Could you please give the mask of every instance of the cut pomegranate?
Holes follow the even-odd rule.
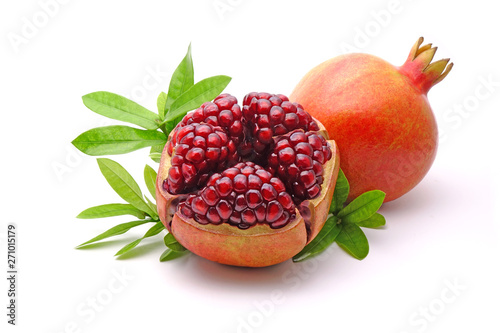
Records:
[[[183,246],[202,257],[225,264],[256,267],[276,264],[292,257],[314,238],[325,222],[338,171],[338,156],[334,141],[326,141],[323,135],[327,132],[298,104],[289,102],[287,96],[264,93],[252,93],[245,96],[243,111],[238,105],[235,97],[225,94],[187,114],[171,133],[162,155],[157,181],[157,205],[160,218],[167,228]]]

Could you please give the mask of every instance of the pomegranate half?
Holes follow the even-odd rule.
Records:
[[[159,216],[165,226],[185,248],[206,259],[228,265],[252,267],[262,267],[277,264],[290,259],[304,248],[320,231],[326,220],[339,169],[339,153],[335,141],[327,139],[327,133],[322,124],[305,113],[301,106],[287,102],[287,96],[251,93],[245,97],[242,114],[234,103],[226,103],[232,96],[225,94],[223,98],[207,104],[187,115],[185,120],[171,134],[162,154],[156,184],[156,197]],[[219,157],[218,163],[211,163],[207,149],[217,146],[221,142],[232,145],[236,142],[239,146],[236,152],[229,146],[227,158],[221,161],[222,154],[210,154]],[[200,159],[189,152],[198,152],[202,135],[206,136],[207,147],[204,159]],[[300,169],[295,183],[289,184],[279,178],[288,175],[291,179],[295,168]],[[230,131],[234,126],[228,122],[228,118],[243,124],[245,131]],[[240,198],[252,211],[238,208]],[[291,156],[293,160],[283,167],[280,163]],[[282,121],[287,130],[280,124],[271,125],[273,119]],[[190,170],[197,170],[206,175],[194,176]],[[188,160],[196,161],[186,166],[181,163]],[[267,160],[273,156],[275,160],[271,166]],[[264,121],[268,114],[271,123]],[[258,154],[249,154],[255,148]],[[275,106],[267,107],[268,101]],[[233,214],[238,215],[236,223]],[[227,138],[223,135],[223,131],[227,132]],[[229,109],[234,116],[229,116]],[[318,167],[318,160],[323,168]],[[250,214],[245,218],[245,211]]]
[[[431,63],[437,48],[429,44],[422,46],[423,38],[419,38],[412,48],[406,61],[400,68],[372,55],[356,53],[339,56],[320,64],[305,75],[295,88],[290,97],[291,101],[298,102],[325,126],[329,134],[338,144],[342,158],[341,167],[350,183],[351,189],[348,201],[367,191],[377,189],[386,192],[385,202],[398,198],[412,189],[421,181],[430,168],[436,156],[438,137],[437,124],[427,97],[430,88],[444,79],[450,71],[453,65],[447,58]]]

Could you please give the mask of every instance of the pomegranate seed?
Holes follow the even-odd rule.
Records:
[[[241,194],[237,196],[235,200],[235,210],[239,212],[240,212],[247,207],[247,203],[244,194]]]
[[[233,123],[234,119],[233,113],[229,110],[224,110],[219,113],[218,121],[219,119],[219,124],[220,126],[229,127]],[[219,108],[223,109],[224,108],[219,106]]]
[[[231,215],[233,210],[232,207],[228,201],[224,200],[221,200],[217,203],[216,208],[216,209],[221,219],[225,220],[229,219]]]
[[[183,177],[179,167],[175,166],[177,167],[171,167],[169,170],[169,176],[168,178],[172,184],[177,184],[183,181]]]
[[[285,191],[285,187],[284,183],[278,178],[274,177],[270,179],[270,184],[274,187],[277,192],[277,193],[281,193],[281,192]]]
[[[255,214],[257,221],[261,223],[264,222],[265,222],[266,214],[266,207],[265,203],[263,203],[261,204],[255,208]]]
[[[222,220],[218,213],[216,208],[214,207],[210,207],[207,212],[206,216],[210,223],[215,224],[221,224],[222,222]]]
[[[239,174],[235,176],[233,182],[234,186],[234,190],[238,193],[244,193],[247,189],[247,178],[246,176],[242,174]]]
[[[206,225],[210,223],[210,222],[205,216],[197,214],[194,214],[194,219],[199,223],[203,225]]]
[[[259,177],[253,174],[250,174],[248,177],[248,189],[255,189],[260,190],[261,186],[262,186],[263,182]]]
[[[298,142],[294,148],[297,153],[298,153],[313,157],[314,151],[312,147],[309,143],[305,142]]]
[[[317,184],[316,184],[308,189],[307,188],[307,192],[310,198],[314,198],[319,195],[320,191],[321,191],[321,187]]]
[[[289,216],[288,212],[283,212],[283,214],[274,222],[270,224],[271,228],[276,229],[281,228],[286,225],[289,221],[290,216]]]
[[[256,223],[256,218],[255,214],[252,210],[247,208],[241,213],[241,217],[242,223],[241,221],[240,226],[244,224],[246,228]]]
[[[283,208],[279,202],[275,200],[272,201],[267,205],[266,220],[270,223],[275,222],[283,213]]]
[[[212,186],[208,186],[210,187],[206,187],[201,193],[201,195],[204,200],[208,205],[212,206],[216,204],[219,199],[219,197],[214,187]]]
[[[297,154],[295,162],[296,162],[297,167],[303,170],[309,170],[313,168],[313,162],[312,158],[306,155],[302,154]]]
[[[293,149],[289,147],[283,149],[278,152],[278,156],[280,163],[282,163],[286,165],[288,165],[294,162],[295,158],[295,153]]]
[[[257,190],[253,189],[246,191],[246,200],[249,208],[253,209],[257,207],[258,205],[262,203],[262,197],[261,193]]]
[[[267,201],[271,201],[275,199],[276,199],[277,193],[273,186],[271,184],[265,183],[267,184],[263,184],[262,189],[261,187],[262,197]]]
[[[308,189],[309,188],[316,183],[316,177],[313,171],[312,170],[308,170],[306,171],[302,171],[300,174],[299,178],[304,187]]]
[[[281,107],[277,106],[273,106],[269,112],[270,122],[271,125],[276,125],[280,124],[284,121],[285,117],[285,113],[283,109]]]
[[[181,168],[183,177],[184,177],[185,181],[189,183],[190,182],[195,178],[197,174],[197,170],[196,169],[193,165],[185,163],[186,164],[182,164]]]
[[[285,126],[288,130],[292,130],[297,128],[299,124],[299,120],[297,115],[293,113],[287,113],[285,116],[284,124]]]
[[[298,143],[307,142],[307,138],[305,134],[303,132],[299,131],[298,131],[291,134],[289,139],[291,144],[295,147]]]
[[[210,133],[212,133],[212,128],[208,125],[204,124],[200,124],[202,125],[196,126],[195,133],[197,136],[201,136],[205,138],[207,138]]]
[[[226,197],[231,192],[233,188],[231,179],[227,177],[222,177],[217,183],[216,181],[215,188],[216,190],[221,197]]]
[[[285,192],[282,192],[278,194],[278,199],[279,203],[284,207],[282,208],[289,210],[293,207],[293,203],[292,198],[289,193]]]
[[[205,157],[205,153],[203,149],[199,148],[192,148],[187,152],[185,157],[186,159],[187,160],[193,163],[198,163],[202,162]]]
[[[192,202],[191,207],[194,212],[195,213],[201,215],[205,215],[207,211],[209,206],[207,204],[202,198],[198,196],[194,198]]]

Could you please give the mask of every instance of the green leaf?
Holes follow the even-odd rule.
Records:
[[[172,233],[167,233],[169,234],[165,235],[164,240],[166,246],[171,249],[178,252],[182,251],[186,251],[186,247],[185,249],[175,238]]]
[[[170,107],[170,111],[166,114],[165,123],[173,120],[181,116],[183,116],[189,111],[197,108],[206,101],[211,101],[221,93],[230,82],[232,78],[222,75],[207,78],[195,84],[175,100]]]
[[[128,153],[145,147],[158,145],[166,143],[166,136],[162,133],[158,131],[142,130],[126,126],[115,125],[110,126],[95,128],[80,134],[72,143],[75,147],[86,154],[94,156],[113,155]]]
[[[365,220],[374,214],[381,206],[383,202],[385,197],[385,193],[379,190],[372,190],[362,194],[351,202],[336,215],[344,222],[355,223]]]
[[[124,97],[113,93],[102,91],[91,93],[82,97],[83,103],[91,110],[99,114],[109,118],[135,124],[149,130],[154,130],[158,128],[160,123],[160,118],[155,113]]]
[[[148,165],[146,165],[144,169],[144,177],[146,185],[150,193],[156,202],[156,183],[157,173],[153,168]]]
[[[154,236],[158,234],[163,230],[165,230],[165,228],[161,221],[156,223],[156,224],[147,231],[143,237],[136,240],[126,245],[119,250],[115,255],[116,256],[122,255],[123,254],[131,250],[141,243],[141,241],[146,238]]]
[[[158,114],[162,120],[163,120],[165,113],[167,98],[167,94],[164,92],[160,92],[160,93],[157,99],[157,104]]]
[[[155,216],[156,212],[152,211],[143,198],[142,193],[138,185],[129,173],[118,163],[112,160],[105,158],[98,158],[97,160],[100,170],[110,185],[120,197],[133,206],[151,216]]]
[[[85,210],[80,213],[76,218],[85,219],[92,219],[110,217],[125,215],[132,215],[140,219],[145,219],[145,213],[131,205],[127,204],[115,203],[117,204],[106,204],[92,207]]]
[[[155,212],[151,217],[157,219],[158,217],[157,210],[157,206],[146,196],[143,197],[146,199],[146,202],[152,211]]]
[[[377,228],[385,225],[386,223],[385,217],[378,213],[376,213],[372,215],[372,216],[365,220],[356,223],[358,226],[368,228]]]
[[[168,97],[165,106],[164,111],[170,110],[171,106],[175,100],[193,86],[194,82],[194,71],[191,53],[191,43],[188,48],[187,52],[185,56],[174,72],[172,76],[170,81],[168,93]]]
[[[149,157],[155,162],[160,163],[161,157],[165,144],[159,144],[161,145],[156,145],[151,147]]]
[[[120,235],[126,232],[132,228],[149,222],[155,222],[157,221],[149,220],[137,220],[139,221],[134,221],[120,224],[111,228],[99,235],[86,242],[82,243],[76,247],[79,248],[92,243],[108,238],[113,236]]]
[[[365,258],[368,254],[369,250],[369,246],[368,241],[365,235],[358,225],[351,223],[342,223],[342,228],[341,232],[337,235],[336,241],[340,247],[357,259],[361,260]]]
[[[160,260],[161,262],[173,260],[183,256],[189,253],[189,251],[175,251],[169,248],[164,251],[160,257]]]
[[[330,206],[329,213],[337,214],[343,207],[344,204],[347,199],[350,189],[349,183],[345,175],[340,168],[339,171],[331,204]]]
[[[293,257],[293,262],[299,262],[313,257],[318,254],[322,252],[332,244],[335,240],[341,231],[342,225],[337,223],[338,219],[334,216],[329,217],[320,232],[318,234],[309,244],[305,246],[303,250]]]

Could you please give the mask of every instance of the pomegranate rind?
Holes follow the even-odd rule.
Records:
[[[323,165],[325,178],[322,186],[322,190],[319,196],[307,202],[307,206],[310,212],[310,231],[307,244],[308,243],[313,240],[323,227],[326,221],[333,195],[340,167],[340,156],[338,147],[334,140],[327,140],[332,149],[332,157],[328,162]]]
[[[236,266],[253,267],[264,267],[280,263],[289,259],[302,250],[307,241],[307,234],[303,219],[296,210],[296,218],[283,228],[277,229],[272,229],[267,225],[257,225],[245,230],[239,229],[226,223],[219,225],[208,224],[202,225],[192,219],[184,217],[179,211],[174,215],[172,223],[172,233],[181,244],[192,252],[206,259],[223,264]]]

